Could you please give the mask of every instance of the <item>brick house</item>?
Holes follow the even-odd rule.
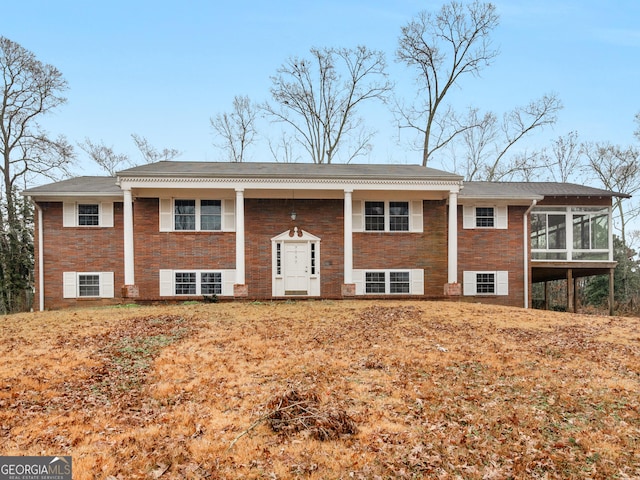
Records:
[[[612,252],[611,203],[615,193],[578,185],[551,183],[504,183],[466,182],[458,175],[419,166],[395,165],[324,165],[306,164],[174,162],[148,164],[119,172],[116,177],[79,177],[25,190],[36,206],[36,309],[51,309],[78,305],[201,299],[206,296],[253,299],[322,298],[450,298],[525,307],[531,306],[531,283],[567,278],[569,309],[572,305],[574,279],[584,275],[611,274],[615,265]]]

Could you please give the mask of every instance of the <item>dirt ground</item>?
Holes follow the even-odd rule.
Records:
[[[477,479],[538,478],[640,478],[640,319],[547,312],[461,303],[401,301],[303,301],[280,303],[227,303],[145,307],[135,306],[32,313],[0,317],[0,455],[72,455],[74,479],[289,478],[328,479],[444,478]]]

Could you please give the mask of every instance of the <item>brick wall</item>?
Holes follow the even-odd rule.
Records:
[[[344,208],[342,200],[296,200],[294,204],[291,200],[273,199],[245,199],[245,229],[246,241],[245,246],[246,280],[249,298],[270,298],[272,294],[272,248],[271,239],[295,226],[320,238],[320,260],[321,296],[325,298],[340,298],[344,267],[343,258],[344,232],[343,228]],[[290,214],[294,208],[297,215],[296,222],[291,221]]]
[[[446,206],[444,201],[423,201],[423,233],[387,232],[368,232],[354,233],[353,242],[353,263],[354,269],[425,269],[425,296],[442,296],[443,286],[447,279],[447,255]]]
[[[38,204],[43,211],[44,261],[45,282],[44,295],[44,304],[47,309],[62,308],[72,306],[94,304],[109,304],[120,303],[121,299],[120,286],[124,283],[123,270],[123,239],[122,202],[114,203],[114,228],[86,227],[62,227],[62,202],[43,202]],[[114,271],[115,299],[63,299],[63,272],[78,272],[101,272]],[[39,292],[36,291],[34,308],[39,309]],[[38,262],[36,261],[35,279],[37,288],[39,275]],[[37,252],[38,242],[35,246]]]
[[[122,202],[114,205],[114,228],[62,228],[62,202],[40,203],[44,213],[45,265],[45,307],[58,308],[85,303],[117,303],[122,301],[120,288],[123,284],[123,233]],[[245,199],[246,277],[249,298],[270,298],[272,293],[272,238],[294,226],[289,213],[295,208],[297,215],[295,225],[321,238],[320,251],[321,297],[340,298],[343,279],[343,200],[295,200],[271,199]],[[159,299],[159,269],[235,269],[235,232],[159,232],[159,201],[155,198],[136,198],[134,207],[135,277],[141,300]],[[447,278],[447,206],[445,201],[423,201],[424,233],[354,233],[354,269],[372,268],[425,269],[425,297],[441,297]],[[482,297],[483,302],[521,306],[523,301],[523,237],[522,218],[526,207],[509,207],[509,230],[463,230],[462,225],[462,207],[458,212],[459,282],[464,270],[509,270],[509,297]],[[116,298],[99,300],[63,299],[63,271],[113,271]],[[461,299],[478,301],[478,296]]]
[[[159,200],[155,198],[137,198],[134,203],[134,237],[135,259],[135,280],[138,285],[141,299],[159,299],[159,269],[235,269],[235,232],[159,232]]]
[[[461,297],[462,300],[513,306],[523,306],[524,298],[524,273],[523,269],[524,257],[523,216],[528,207],[508,206],[508,229],[463,229],[463,216],[462,207],[458,206],[458,282],[463,283],[463,271],[509,271],[509,296],[481,296]]]

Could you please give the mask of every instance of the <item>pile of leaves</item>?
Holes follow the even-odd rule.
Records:
[[[353,419],[348,415],[344,409],[337,405],[321,404],[319,396],[314,390],[301,391],[295,388],[291,388],[286,391],[270,399],[266,406],[269,412],[266,416],[269,425],[273,431],[285,435],[290,435],[297,432],[304,432],[308,437],[323,441],[336,439],[344,435],[357,433],[357,428]]]

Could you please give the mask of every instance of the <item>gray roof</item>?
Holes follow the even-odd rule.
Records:
[[[102,196],[114,196],[123,197],[123,192],[116,183],[116,178],[108,176],[80,176],[57,182],[27,189],[21,193],[25,196],[87,196],[91,195]]]
[[[329,179],[374,179],[399,180],[403,179],[424,180],[440,180],[461,181],[463,177],[447,172],[418,165],[378,164],[323,164],[301,163],[268,163],[246,162],[242,163],[222,162],[197,162],[163,161],[155,163],[144,165],[117,172],[118,177],[214,177],[237,178],[306,178]]]
[[[460,197],[472,199],[476,198],[481,199],[493,198],[496,199],[521,199],[540,200],[545,197],[619,197],[628,198],[629,195],[577,184],[554,182],[489,182],[471,181],[469,182],[464,182],[464,186],[460,193]]]
[[[157,163],[144,165],[118,172],[118,177],[216,177],[239,178],[313,178],[330,180],[335,179],[371,179],[402,180],[407,179],[430,180],[461,181],[463,177],[443,171],[416,165],[366,165],[282,163],[253,163],[189,162],[163,161]],[[460,195],[461,199],[532,200],[540,200],[546,197],[630,197],[627,195],[577,184],[550,182],[486,182],[472,181],[464,183]],[[81,176],[41,186],[30,188],[21,193],[26,196],[43,197],[72,196],[113,196],[122,197],[122,191],[116,182],[116,178],[107,176]]]

